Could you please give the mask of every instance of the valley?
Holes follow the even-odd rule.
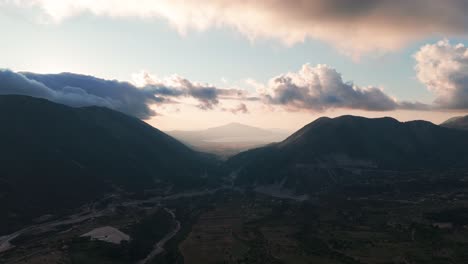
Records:
[[[230,123],[222,126],[214,127],[203,130],[185,131],[176,130],[166,132],[170,135],[196,150],[214,154],[224,160],[239,153],[247,150],[264,146],[276,142],[280,142],[289,136],[290,132],[286,130],[276,129],[263,129],[238,123]]]
[[[0,0],[0,116],[0,264],[468,264],[468,0],[139,0]]]
[[[388,264],[413,263],[436,264],[466,263],[468,242],[468,132],[421,121],[402,122],[389,118],[372,119],[350,116],[334,118],[319,118],[282,141],[222,158],[195,151],[162,132],[135,119],[107,109],[95,108],[72,108],[29,97],[8,96],[0,98],[0,107],[18,112],[27,123],[19,123],[4,116],[4,120],[16,129],[0,132],[3,145],[0,190],[0,206],[4,214],[0,216],[0,263],[56,263],[71,264],[116,263],[168,263],[259,263]],[[53,131],[47,126],[34,126],[37,115],[42,112],[61,115],[41,119],[46,124],[64,123]],[[36,132],[23,140],[15,134],[30,131],[33,126]],[[72,122],[75,130],[68,129]]]
[[[113,195],[110,201],[96,201],[91,207],[105,207],[91,214],[81,213],[82,217],[69,216],[76,221],[65,220],[48,222],[24,229],[9,241],[16,247],[1,253],[3,263],[40,263],[45,260],[60,259],[57,263],[313,263],[462,263],[468,260],[465,250],[468,244],[468,173],[460,171],[444,173],[417,172],[409,176],[394,175],[391,185],[388,180],[374,180],[372,194],[366,189],[367,181],[308,195],[308,199],[302,201],[274,197],[250,188],[224,188],[141,199]],[[129,235],[132,242],[118,245],[79,237],[84,233],[101,226],[112,226]]]

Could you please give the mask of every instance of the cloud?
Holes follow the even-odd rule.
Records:
[[[434,103],[437,107],[448,109],[468,109],[468,48],[461,44],[453,45],[447,40],[443,40],[433,44],[429,44],[422,47],[414,56],[416,60],[417,64],[415,68],[417,72],[417,76],[420,81],[427,86],[428,89],[436,95]]]
[[[122,17],[164,18],[180,32],[184,34],[189,30],[204,30],[214,27],[227,27],[237,30],[252,40],[259,37],[279,39],[287,44],[302,42],[309,38],[322,40],[331,43],[341,50],[354,56],[375,51],[393,51],[412,41],[440,34],[447,36],[465,36],[468,32],[468,3],[464,0],[451,0],[447,1],[435,0],[318,0],[311,1],[299,0],[280,1],[276,0],[269,1],[247,0],[240,1],[222,0],[163,0],[155,1],[149,0],[129,1],[98,0],[94,1],[84,0],[17,0],[13,1],[3,0],[3,2],[14,3],[23,7],[38,7],[53,20],[57,21],[86,12],[101,16]]]
[[[108,81],[88,76],[65,73],[52,75],[43,75],[28,73],[18,73],[8,70],[0,70],[0,94],[17,94],[43,98],[56,102],[76,107],[96,105],[111,108],[141,118],[148,118],[156,113],[147,106],[148,103],[155,101],[152,96],[143,93],[128,83],[124,83],[115,81]]]
[[[246,105],[247,104],[241,103],[236,106],[232,108],[222,108],[223,111],[231,112],[233,114],[239,114],[237,113],[245,114],[249,113],[249,111]]]
[[[245,82],[257,89],[257,93],[250,93],[245,90],[236,88],[221,88],[205,83],[194,82],[177,75],[160,79],[144,71],[133,75],[133,83],[102,79],[91,76],[69,73],[52,74],[18,73],[8,70],[0,70],[0,94],[19,94],[42,98],[75,107],[95,105],[106,107],[143,119],[148,119],[157,114],[150,105],[158,105],[162,110],[165,104],[181,103],[183,97],[198,101],[197,108],[204,110],[214,110],[242,114],[250,113],[245,102],[262,103],[268,106],[280,106],[289,111],[298,111],[302,110],[319,112],[337,108],[366,110],[371,111],[389,111],[397,109],[420,110],[431,110],[432,106],[417,102],[398,101],[385,93],[382,89],[373,86],[362,87],[343,81],[341,75],[334,69],[326,65],[313,66],[306,64],[297,72],[286,73],[275,77],[265,84],[249,79]],[[419,65],[420,79],[425,80],[439,95],[435,103],[452,108],[467,108],[467,93],[464,84],[468,79],[464,70],[467,66],[448,68],[452,71],[442,70],[443,74],[435,74]],[[222,101],[238,102],[234,107],[224,107]],[[428,63],[431,67],[442,67],[440,62],[434,64]],[[452,49],[459,51],[466,48],[460,45]],[[441,46],[451,46],[446,42],[437,44]],[[466,60],[460,59],[457,63],[466,63]],[[424,57],[420,51],[416,57]],[[432,47],[428,46],[421,51]]]
[[[142,89],[149,92],[166,98],[189,97],[196,99],[199,101],[198,107],[203,110],[208,110],[215,109],[213,108],[220,103],[219,99],[228,99],[239,100],[248,99],[246,90],[234,89],[224,89],[205,83],[193,82],[177,75],[173,75],[167,78],[161,79],[147,72],[143,71],[132,75],[133,82]]]
[[[318,65],[314,67],[306,63],[298,72],[284,74],[271,79],[264,89],[259,90],[266,102],[272,104],[284,106],[291,110],[300,110],[304,109],[316,111],[323,111],[332,108],[343,108],[358,109],[374,111],[384,111],[393,110],[399,107],[399,103],[394,99],[385,94],[381,89],[374,87],[359,87],[351,83],[347,83],[343,82],[341,75],[334,69],[326,65]]]
[[[197,83],[176,75],[160,80],[145,72],[133,75],[134,81],[139,87],[131,83],[97,78],[92,76],[69,73],[51,74],[39,74],[27,72],[17,73],[10,70],[0,70],[0,94],[17,94],[43,98],[60,103],[75,107],[89,106],[93,105],[107,107],[143,119],[148,119],[157,113],[149,107],[154,104],[163,105],[161,104],[178,103],[177,98],[183,97],[192,98],[200,103],[196,106],[203,110],[213,110],[220,104],[220,100],[244,100],[249,101],[257,99],[248,96],[246,91],[238,89],[222,89],[209,84]],[[231,112],[244,112],[242,108],[230,109]]]
[[[87,106],[94,105],[107,107],[143,119],[147,119],[157,113],[149,108],[149,104],[160,102],[161,98],[154,97],[154,95],[138,89],[130,83],[101,79],[91,76],[68,73],[53,74],[17,73],[7,70],[2,70],[0,73],[0,94],[20,94],[43,98],[60,103],[75,107]]]

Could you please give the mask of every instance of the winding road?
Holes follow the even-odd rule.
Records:
[[[175,222],[176,225],[174,229],[167,234],[159,241],[154,245],[154,249],[148,254],[146,258],[138,262],[138,264],[145,264],[152,260],[155,257],[161,253],[164,252],[164,245],[177,234],[180,230],[181,226],[180,222],[176,219],[175,213],[167,208],[163,209],[170,214]]]

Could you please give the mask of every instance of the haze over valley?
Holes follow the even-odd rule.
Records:
[[[230,123],[222,126],[209,128],[204,130],[190,131],[184,131],[176,130],[166,132],[170,135],[192,147],[201,151],[217,154],[221,157],[228,157],[243,151],[276,142],[280,142],[290,135],[286,130],[278,129],[263,129],[238,123]]]

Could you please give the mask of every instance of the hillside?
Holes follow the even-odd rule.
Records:
[[[9,223],[20,223],[24,219],[31,219],[42,214],[59,212],[63,209],[75,207],[116,189],[130,192],[137,192],[159,186],[172,186],[176,189],[196,188],[210,183],[217,173],[217,162],[209,156],[195,152],[173,138],[137,119],[109,109],[97,107],[73,108],[51,102],[46,100],[22,96],[0,96],[0,119],[2,127],[0,134],[0,210],[3,212],[0,217],[1,226],[5,227],[4,221],[8,218]]]
[[[326,182],[338,182],[337,178],[352,179],[346,175],[351,171],[360,171],[383,170],[402,171],[468,167],[468,132],[444,128],[425,121],[400,122],[391,118],[381,118],[373,119],[351,116],[343,116],[336,118],[320,118],[304,127],[280,143],[248,151],[235,156],[227,161],[232,170],[237,172],[237,184],[255,183],[259,184],[266,183],[282,182],[287,184],[300,185],[304,188],[322,185]]]
[[[441,124],[441,126],[458,129],[468,130],[468,115],[466,116],[462,116],[451,118]]]

